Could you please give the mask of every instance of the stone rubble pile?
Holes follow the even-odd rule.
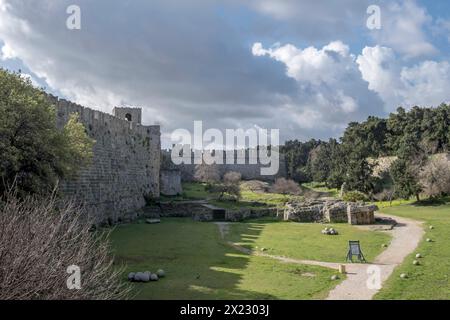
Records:
[[[378,206],[362,203],[345,202],[340,200],[319,200],[309,200],[302,202],[293,202],[287,203],[283,218],[286,221],[309,222],[321,222],[336,223],[347,222],[355,225],[374,224],[375,222],[374,212],[378,210]]]
[[[324,229],[320,232],[323,234],[328,235],[337,235],[339,234],[338,231],[333,228],[328,228],[328,227]]]
[[[165,277],[165,273],[164,270],[160,269],[155,273],[153,273],[149,271],[142,272],[138,272],[134,273],[135,272],[130,272],[128,275],[128,280],[132,282],[142,282],[157,281],[161,278]]]

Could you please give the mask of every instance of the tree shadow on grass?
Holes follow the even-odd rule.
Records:
[[[149,271],[154,272],[159,269],[164,269],[168,276],[157,282],[141,283],[133,283],[134,299],[186,299],[190,300],[205,299],[278,299],[269,293],[240,289],[246,270],[254,257],[243,254],[225,244],[220,238],[216,224],[195,222],[190,219],[167,218],[158,225],[134,224],[117,227],[112,236],[113,245],[117,265],[125,263],[127,267],[123,276],[125,282],[128,272]],[[257,237],[264,226],[252,227],[248,238]],[[255,272],[260,272],[263,278],[265,270],[259,270],[255,267]]]
[[[450,202],[450,197],[442,197],[438,198],[432,198],[426,199],[413,203],[412,206],[419,207],[436,207],[447,204]]]

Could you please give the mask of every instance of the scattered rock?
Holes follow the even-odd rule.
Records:
[[[417,253],[415,257],[418,258],[422,258],[422,255],[419,253]]]
[[[137,272],[134,277],[134,281],[139,282],[143,281],[143,280],[145,276],[143,272]]]
[[[430,225],[432,226],[429,226],[430,231],[431,230],[434,229],[434,226]]]
[[[432,242],[432,239],[428,238],[425,240],[428,242]]]
[[[157,224],[161,222],[161,220],[159,219],[146,219],[146,223],[149,224]]]
[[[389,246],[386,244],[382,244],[382,248],[387,248]]]
[[[417,265],[416,266],[420,264],[418,260],[414,260],[413,263],[413,265]]]
[[[268,250],[267,249],[267,248],[262,247],[260,250],[263,252]]]
[[[159,278],[161,278],[165,277],[165,271],[161,269],[159,269],[156,273]]]
[[[134,273],[135,272],[130,272],[128,275],[128,281],[141,282],[158,281],[160,277],[161,278],[165,276],[165,274],[164,270],[160,269],[156,273],[152,273],[149,271],[142,272],[138,272]]]
[[[147,272],[146,272],[142,274],[141,277],[141,281],[144,282],[149,282],[150,280],[151,275]]]
[[[150,279],[150,281],[158,281],[159,279],[158,275],[156,274],[151,274]]]
[[[322,230],[321,233],[327,235],[337,235],[339,234],[338,231],[333,228],[326,228]]]
[[[331,276],[331,280],[334,281],[339,279],[340,278],[336,275],[332,275],[334,276]]]
[[[403,273],[399,276],[401,277],[399,278],[406,279],[408,278],[407,274]]]

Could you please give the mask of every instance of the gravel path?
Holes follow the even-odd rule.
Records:
[[[392,230],[386,231],[392,234],[392,240],[389,246],[380,255],[375,258],[374,262],[369,264],[349,263],[345,264],[347,273],[347,278],[329,292],[327,300],[370,300],[382,288],[376,286],[371,280],[377,278],[373,276],[374,269],[380,271],[381,286],[387,280],[397,266],[401,264],[405,258],[415,250],[421,239],[424,233],[421,222],[404,218],[390,216],[382,214],[377,214],[377,216],[395,219],[398,223]],[[335,263],[306,260],[302,260],[266,254],[262,252],[257,252],[237,245],[231,242],[226,242],[232,247],[246,254],[251,254],[263,256],[278,260],[284,262],[321,266],[334,269],[338,269],[340,263]],[[230,224],[222,221],[217,223],[222,238],[225,238]]]

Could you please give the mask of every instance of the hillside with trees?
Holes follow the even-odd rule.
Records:
[[[340,140],[331,139],[327,142],[314,140],[302,142],[296,140],[286,142],[282,149],[286,156],[289,176],[299,182],[308,182],[313,181],[325,183],[329,187],[360,191],[372,197],[388,197],[407,198],[425,193],[429,196],[437,196],[449,193],[450,189],[444,182],[438,188],[430,176],[446,166],[446,157],[431,158],[434,154],[447,153],[450,149],[450,105],[443,104],[436,108],[427,108],[415,107],[408,111],[400,107],[386,119],[371,116],[364,122],[350,122]],[[373,171],[377,163],[376,159],[388,156],[397,157],[388,170],[381,176],[374,175]],[[440,180],[447,180],[442,177],[446,172],[439,172]]]

